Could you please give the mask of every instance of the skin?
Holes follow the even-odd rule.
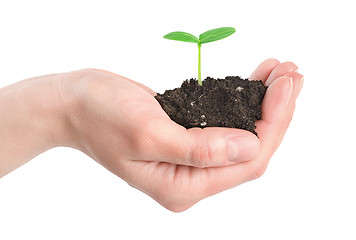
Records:
[[[259,79],[269,86],[262,104],[262,120],[256,122],[259,139],[253,134],[245,130],[224,128],[193,128],[188,130],[170,120],[153,96],[157,94],[146,86],[105,70],[87,69],[66,73],[54,74],[28,79],[0,89],[0,140],[0,178],[24,164],[39,154],[52,148],[60,146],[72,147],[83,152],[134,187],[147,194],[163,206],[172,211],[179,212],[186,210],[202,199],[259,177],[263,174],[271,157],[280,144],[292,118],[296,99],[302,87],[304,77],[297,72],[297,66],[290,62],[281,63],[275,59],[267,59],[251,74],[250,79]]]

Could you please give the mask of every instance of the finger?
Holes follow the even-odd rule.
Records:
[[[279,78],[273,82],[267,90],[267,91],[262,104],[262,120],[256,122],[256,126],[260,126],[260,130],[261,129],[265,128],[267,123],[274,125],[284,125],[284,132],[288,126],[293,114],[296,99],[302,87],[304,77],[300,74],[295,72],[291,72]],[[287,108],[283,108],[284,114],[281,114],[281,111],[278,110],[278,107],[282,108],[280,104],[283,97],[282,93],[286,91],[280,87],[284,85],[282,83],[287,81],[289,78],[291,82],[291,96],[288,98],[291,99],[287,102],[288,106]],[[278,117],[280,118],[284,118],[284,121],[278,121]],[[286,87],[286,84],[283,86]]]
[[[277,142],[277,147],[280,144],[288,127],[293,115],[293,113],[295,109],[295,102],[300,93],[301,90],[304,82],[304,76],[296,72],[290,72],[292,73],[288,73],[284,76],[291,77],[292,77],[293,85],[293,91],[288,109],[286,111],[287,116],[290,118],[286,125],[286,129],[283,134],[282,133],[279,137],[279,139]]]
[[[267,79],[265,83],[266,86],[268,86],[276,79],[290,72],[295,72],[299,69],[298,68],[294,63],[290,62],[284,62],[275,67]]]
[[[271,58],[262,62],[250,76],[249,80],[261,80],[264,82],[265,82],[274,68],[280,64],[280,62],[276,59]]]
[[[276,125],[280,124],[282,120],[280,119],[283,118],[284,120],[285,114],[281,111],[286,109],[288,105],[293,92],[293,78],[288,76],[282,76],[277,79],[271,84],[267,90],[263,100],[261,108],[262,112],[262,120],[257,122],[258,123],[263,126],[267,124],[271,124]]]
[[[303,85],[304,81],[304,76],[302,74],[295,72],[292,72],[285,74],[285,76],[292,77],[293,81],[293,93],[292,98],[296,99],[299,95]]]
[[[134,136],[133,147],[133,159],[144,161],[169,162],[169,163],[183,165],[199,167],[201,168],[215,166],[223,166],[230,165],[250,160],[258,154],[260,145],[259,140],[255,135],[245,130],[226,128],[192,128],[188,130],[172,121],[169,117],[160,117],[156,118],[151,116],[146,118],[146,122],[141,123],[141,130]]]

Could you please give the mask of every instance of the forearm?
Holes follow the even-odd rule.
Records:
[[[62,74],[55,74],[28,79],[0,89],[0,178],[13,170],[17,168],[41,153],[53,147],[69,144],[69,138],[70,124],[67,113],[70,100],[63,98],[62,81]]]

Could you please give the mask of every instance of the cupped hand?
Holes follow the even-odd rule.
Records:
[[[123,179],[129,184],[147,194],[169,210],[179,212],[187,209],[202,199],[261,176],[265,170],[272,155],[279,145],[287,129],[292,117],[296,99],[301,89],[303,79],[302,75],[296,72],[297,66],[290,62],[281,63],[274,59],[268,59],[260,64],[250,77],[250,79],[262,80],[269,87],[262,103],[262,120],[256,122],[258,137],[247,131],[239,129],[223,128],[192,128],[188,130],[172,121],[164,111],[154,97],[156,93],[144,85],[115,74],[106,71],[93,69],[82,70],[66,74],[64,80],[71,79],[74,83],[71,88],[77,100],[76,107],[72,109],[70,120],[74,126],[72,134],[73,141],[72,146],[84,152],[109,170]]]

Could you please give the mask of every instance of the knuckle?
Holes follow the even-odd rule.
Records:
[[[160,197],[160,201],[158,201],[162,206],[173,212],[182,212],[188,209],[194,205],[197,201],[193,201],[193,197],[189,194],[184,192],[175,190],[173,188],[173,190],[163,193]]]
[[[165,208],[173,212],[180,213],[178,212],[182,212],[188,209],[194,205],[180,204],[182,203],[173,202],[171,203],[170,203],[163,205]]]
[[[152,151],[155,144],[154,135],[155,137],[155,132],[154,127],[152,123],[152,121],[148,120],[141,124],[140,129],[140,130],[135,133],[134,136],[130,132],[131,137],[136,141],[131,141],[134,145],[135,151],[140,154],[144,154],[148,152],[148,151]]]
[[[288,127],[291,122],[293,118],[294,109],[295,109],[294,105],[292,106],[287,110],[286,115],[284,121],[284,125]]]
[[[190,154],[190,165],[203,168],[215,165],[216,160],[217,152],[216,148],[212,147],[210,143],[209,142],[205,142],[205,144],[194,144],[192,147]]]
[[[131,138],[135,140],[131,141],[135,154],[137,157],[145,159],[145,154],[146,156],[147,152],[151,152],[152,150],[151,145],[152,147],[152,140],[149,135],[144,134],[146,135],[137,136],[133,137],[132,135]]]
[[[288,128],[292,120],[293,116],[293,112],[289,112],[288,116],[286,118],[286,125]]]
[[[255,166],[253,166],[252,177],[251,175],[252,180],[258,179],[259,178],[265,173],[267,166],[267,164],[263,163],[258,163],[260,164],[255,164]]]
[[[177,174],[176,176],[163,184],[160,184],[158,189],[156,188],[154,192],[155,194],[151,195],[156,201],[164,207],[173,212],[180,212],[184,211],[188,209],[194,205],[206,196],[210,195],[204,190],[204,185],[201,180],[195,179],[191,179],[187,181],[187,174]],[[179,167],[179,165],[176,169],[177,173],[179,173],[181,168],[184,172],[188,169],[192,169],[185,166]]]

